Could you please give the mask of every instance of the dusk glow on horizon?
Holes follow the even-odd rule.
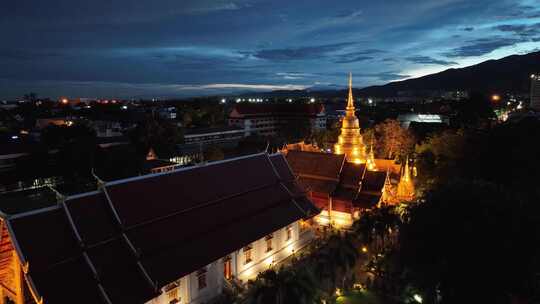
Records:
[[[218,1],[202,0],[164,0],[145,2],[128,0],[110,1],[79,1],[57,0],[52,2],[34,1],[3,3],[0,13],[1,32],[3,39],[0,52],[0,98],[17,98],[30,91],[38,92],[39,96],[120,97],[178,97],[287,89],[345,89],[347,72],[354,73],[357,88],[425,75],[451,68],[458,68],[493,59],[540,50],[540,7],[536,0],[485,0],[343,1],[333,2],[321,0],[303,2],[256,0]]]

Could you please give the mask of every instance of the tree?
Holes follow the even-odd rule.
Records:
[[[540,273],[540,208],[537,203],[538,197],[528,200],[521,199],[507,189],[486,182],[468,181],[456,181],[434,190],[426,195],[425,202],[414,207],[410,212],[410,220],[403,224],[400,235],[400,256],[407,279],[424,296],[424,303],[437,303],[437,296],[441,297],[443,303],[508,303],[518,298],[529,299],[529,304],[540,300],[540,293],[538,273]]]
[[[336,287],[344,288],[345,282],[350,277],[358,259],[359,254],[353,241],[352,235],[348,234],[343,235],[337,234],[332,234],[326,241],[326,242],[317,252],[313,257],[314,270],[320,282],[322,288],[328,295],[332,295]]]
[[[379,151],[389,159],[405,156],[412,152],[415,142],[414,136],[406,129],[402,128],[400,124],[397,120],[388,119],[383,122],[375,126],[376,137],[379,139],[378,144]]]
[[[183,142],[183,132],[175,125],[168,121],[162,120],[158,118],[151,117],[144,122],[139,124],[133,129],[128,134],[132,144],[136,147],[139,157],[144,158],[152,147],[158,156],[163,158],[173,155],[176,151],[176,145]]]
[[[491,120],[495,119],[496,116],[493,110],[493,107],[491,97],[486,94],[478,92],[471,92],[470,97],[458,104],[457,109],[457,114],[454,120],[458,125],[460,127],[478,127],[482,124],[488,123]]]
[[[461,166],[466,155],[465,152],[467,141],[467,137],[464,130],[448,130],[441,133],[431,135],[422,143],[416,147],[416,166],[421,173],[418,178],[421,188],[428,189],[437,183],[441,183],[461,174]]]
[[[309,119],[305,118],[292,118],[284,121],[279,127],[277,132],[279,137],[280,137],[287,143],[292,143],[304,140],[310,137],[311,133],[311,125]]]
[[[248,286],[247,299],[246,303],[253,304],[312,304],[317,302],[318,298],[317,285],[314,277],[310,271],[305,268],[294,269],[290,268],[282,268],[278,270],[270,269],[263,272],[258,275],[255,281],[249,281]]]

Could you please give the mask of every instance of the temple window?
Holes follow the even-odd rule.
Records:
[[[286,227],[286,241],[287,241],[291,240],[292,236],[292,225],[291,227],[290,225]]]
[[[272,251],[273,247],[272,249],[272,242],[273,236],[272,234],[265,236],[266,248],[266,252],[268,252]]]
[[[247,264],[251,262],[252,260],[252,247],[249,245],[243,248],[244,258],[244,264]]]
[[[197,276],[198,288],[199,290],[204,289],[207,285],[206,274],[207,270],[203,268],[203,269],[197,271]]]

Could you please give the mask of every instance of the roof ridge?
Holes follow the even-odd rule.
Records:
[[[259,153],[246,155],[233,158],[226,159],[202,164],[193,166],[179,168],[171,171],[143,175],[116,180],[104,183],[107,186],[112,186],[127,183],[129,182],[141,180],[158,176],[171,175],[175,173],[192,170],[194,170],[198,168],[211,166],[223,163],[233,162],[238,160],[247,159],[253,157],[260,156],[265,154],[265,152],[261,152]]]

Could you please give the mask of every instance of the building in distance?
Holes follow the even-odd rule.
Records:
[[[530,108],[536,111],[540,111],[540,73],[536,73],[538,74],[532,74],[530,78],[531,78],[530,99]]]

